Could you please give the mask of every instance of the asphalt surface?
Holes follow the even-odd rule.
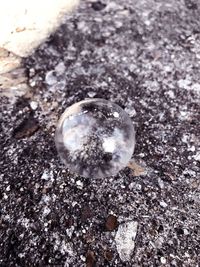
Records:
[[[127,266],[184,266],[197,267],[200,263],[200,145],[200,2],[193,0],[166,1],[152,0],[117,0],[100,2],[90,1],[83,1],[78,9],[72,14],[66,17],[66,22],[42,45],[24,63],[30,87],[30,92],[14,99],[1,96],[0,116],[0,266],[75,266],[111,266],[116,267]],[[54,136],[56,122],[66,107],[80,100],[93,97],[104,98],[118,104],[128,112],[136,128],[136,146],[131,167],[121,171],[117,176],[103,179],[86,179],[69,172],[62,164],[55,149]]]

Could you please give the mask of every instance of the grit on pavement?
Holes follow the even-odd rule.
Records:
[[[1,93],[0,104],[0,266],[48,266],[79,267],[105,266],[122,267],[170,266],[199,267],[200,241],[200,20],[200,2],[196,0],[140,0],[92,1],[84,0],[73,14],[67,16],[62,26],[24,62],[30,88],[29,92],[23,95],[8,98]],[[58,157],[54,142],[54,134],[57,121],[65,108],[78,101],[93,97],[102,98],[115,102],[125,109],[131,118],[136,128],[136,148],[130,166],[120,172],[117,176],[100,179],[87,179],[69,172]]]

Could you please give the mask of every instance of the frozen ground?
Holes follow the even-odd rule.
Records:
[[[31,57],[24,61],[31,89],[28,94],[13,101],[1,96],[0,156],[0,266],[71,266],[75,267],[108,266],[118,267],[155,266],[199,266],[200,242],[200,153],[199,148],[200,138],[200,5],[198,0],[161,1],[157,0],[109,0],[101,2],[83,1],[76,13],[67,18],[67,22],[38,49]],[[130,114],[137,131],[137,142],[132,165],[135,170],[126,169],[116,176],[105,179],[85,179],[68,172],[58,158],[54,143],[55,123],[66,107],[87,97],[100,97],[116,102]]]

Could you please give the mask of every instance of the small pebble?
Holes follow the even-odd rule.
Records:
[[[77,183],[76,184],[79,189],[83,189],[83,182],[79,180],[75,182]]]
[[[166,264],[167,261],[166,260],[164,257],[161,257],[160,260],[162,264]]]
[[[166,202],[162,201],[160,202],[160,206],[162,206],[164,208],[166,208],[168,205]]]
[[[92,98],[96,96],[96,92],[91,91],[87,93],[90,98]]]
[[[94,267],[95,266],[96,258],[95,260],[95,255],[93,251],[88,251],[86,257],[86,267]]]
[[[113,258],[113,252],[109,250],[108,250],[104,252],[104,257],[107,261],[111,261]]]
[[[105,226],[108,231],[112,231],[116,229],[118,225],[118,221],[116,216],[112,215],[109,215],[107,218],[105,225]]]
[[[38,107],[38,103],[35,101],[31,101],[30,104],[30,106],[32,110],[36,110]]]
[[[39,128],[39,125],[37,120],[32,117],[30,117],[26,119],[15,129],[13,134],[16,139],[20,139],[32,136]]]

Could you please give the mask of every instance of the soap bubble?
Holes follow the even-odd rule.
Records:
[[[117,105],[109,101],[102,99],[87,99],[74,104],[65,110],[58,123],[55,135],[55,141],[58,152],[62,160],[69,169],[71,171],[85,177],[94,178],[99,178],[111,176],[116,174],[127,165],[130,160],[134,150],[135,142],[135,131],[131,120],[123,109]]]

